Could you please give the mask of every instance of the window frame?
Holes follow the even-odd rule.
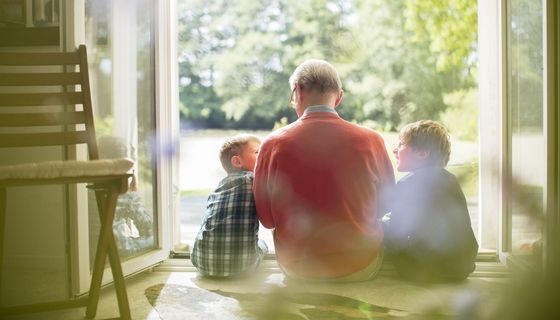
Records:
[[[511,131],[509,125],[507,74],[508,48],[507,28],[507,0],[494,1],[478,1],[479,25],[479,90],[480,108],[485,111],[480,113],[479,150],[480,154],[479,189],[479,199],[482,229],[488,221],[491,227],[497,218],[496,241],[496,252],[501,264],[516,263],[516,257],[512,252],[512,239],[511,196],[507,191],[512,182],[511,155]],[[560,48],[560,7],[555,0],[543,0],[543,70],[543,130],[545,143],[546,172],[543,192],[544,214],[543,239],[544,249],[543,260],[545,268],[554,263],[559,249],[560,215],[558,202],[560,198],[559,187],[560,183],[559,170],[560,151],[558,146],[560,133],[559,91],[559,77],[560,72],[559,60]],[[493,241],[482,236],[481,247],[487,247]],[[479,229],[479,235],[484,235],[483,230]]]
[[[505,30],[505,20],[503,14],[505,0],[499,1],[478,1],[478,25],[479,79],[479,146],[479,227],[477,231],[480,247],[491,249],[497,255],[505,249],[507,234],[503,234],[504,226],[508,224],[507,218],[504,214],[505,206],[502,184],[507,170],[504,160],[507,156],[507,147],[506,123],[503,118],[506,114],[505,105],[506,92],[503,81],[505,74],[505,64],[506,58],[504,49],[506,40],[502,31]]]
[[[545,272],[554,271],[549,269],[557,268],[560,262],[559,254],[560,250],[560,168],[560,149],[559,145],[560,139],[560,68],[560,6],[556,0],[545,0],[544,7],[544,28],[545,32],[544,51],[544,60],[546,68],[544,68],[544,78],[547,84],[544,95],[545,112],[544,117],[544,131],[546,135],[547,179],[544,192],[545,202],[545,211],[543,237],[543,264]]]

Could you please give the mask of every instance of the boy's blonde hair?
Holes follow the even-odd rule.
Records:
[[[222,166],[227,173],[233,172],[237,170],[231,163],[231,158],[234,156],[239,156],[246,144],[252,141],[259,143],[261,142],[257,136],[249,134],[240,134],[229,138],[225,141],[220,149],[219,155]]]
[[[451,148],[449,136],[448,132],[444,126],[437,122],[430,120],[422,120],[408,124],[400,130],[399,135],[400,140],[414,149],[420,150],[429,151],[428,161],[430,164],[446,166],[449,160]]]

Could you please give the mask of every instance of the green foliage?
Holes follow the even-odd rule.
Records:
[[[279,121],[275,122],[273,129],[273,131],[279,129],[288,125],[288,121],[287,117],[282,117]]]
[[[427,118],[437,119],[447,107],[443,100],[444,94],[473,85],[466,80],[475,59],[471,34],[476,35],[476,0],[474,4],[474,25],[470,25],[473,1],[455,0],[459,4],[447,8],[446,16],[440,16],[443,5],[437,0],[296,0],[231,0],[227,1],[179,0],[179,61],[181,113],[187,127],[271,129],[275,126],[294,121],[297,115],[288,107],[289,88],[288,78],[295,67],[307,58],[326,59],[336,67],[340,74],[345,92],[344,99],[337,110],[344,119],[392,131],[404,123]],[[432,18],[466,17],[460,28],[453,30],[469,32],[440,43],[429,32],[443,32],[443,23],[435,27],[421,26],[424,33],[415,31],[422,21],[408,19],[415,14],[426,14]],[[435,2],[439,11],[431,12],[429,6]]]
[[[478,104],[478,89],[471,89],[469,90],[459,90],[446,95],[444,98],[445,103],[449,106],[441,116],[442,123],[447,127],[451,134],[462,140],[475,141],[478,139],[478,117],[479,113]]]
[[[346,74],[340,74],[349,84],[349,91],[343,103],[343,107],[349,105],[353,112],[352,117],[359,122],[370,120],[379,124],[378,128],[393,130],[405,123],[428,118],[437,119],[440,112],[447,108],[443,101],[443,94],[461,87],[460,75],[461,71],[455,68],[439,72],[436,67],[436,59],[429,49],[429,42],[414,40],[411,32],[403,28],[406,21],[404,14],[406,1],[387,1],[383,0],[369,1],[363,0],[355,3],[358,14],[358,25],[354,39],[358,42],[353,68]]]
[[[478,163],[474,163],[470,164],[464,164],[456,166],[448,166],[447,170],[454,174],[457,178],[461,186],[463,192],[467,198],[472,197],[476,197],[478,194]]]
[[[542,89],[543,85],[543,46],[542,27],[543,23],[542,12],[542,2],[520,1],[511,4],[511,21],[508,26],[508,33],[511,49],[509,50],[508,63],[513,72],[508,78],[508,86],[510,93],[510,106],[512,114],[511,118],[516,129],[529,132],[541,130],[543,121],[543,112],[536,112],[543,103]]]
[[[476,63],[473,56],[476,52],[477,42],[477,0],[407,0],[405,15],[407,19],[406,28],[414,32],[414,40],[419,41],[430,41],[430,50],[435,56],[437,60],[436,65],[438,70],[448,70],[457,67],[463,70],[468,70],[475,67]]]

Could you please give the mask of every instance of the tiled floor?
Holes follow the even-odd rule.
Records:
[[[273,261],[266,261],[262,268],[250,278],[224,281],[201,278],[185,262],[172,262],[127,279],[127,288],[133,319],[220,319],[364,319],[446,319],[458,314],[483,312],[481,306],[495,304],[504,283],[504,278],[485,276],[484,272],[477,271],[472,277],[459,284],[420,285],[398,280],[385,268],[376,279],[367,282],[339,284],[311,283],[299,283],[286,280],[276,267]],[[86,311],[82,308],[55,312],[7,317],[6,319],[33,319],[50,320],[83,319]],[[111,287],[103,290],[96,319],[104,319],[118,317],[115,294]]]

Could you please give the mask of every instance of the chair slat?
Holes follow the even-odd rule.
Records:
[[[84,112],[80,111],[78,112],[65,112],[43,113],[28,113],[8,114],[0,113],[0,126],[7,127],[43,126],[62,125],[85,123],[85,116]]]
[[[0,54],[0,65],[19,66],[55,65],[67,65],[78,64],[80,60],[78,54],[75,52],[64,53],[60,52],[50,53],[16,53],[4,52]]]
[[[87,133],[84,131],[75,131],[71,132],[61,132],[39,133],[17,134],[0,134],[0,147],[16,147],[39,146],[66,145],[87,143]]]
[[[4,73],[0,74],[0,85],[5,86],[30,86],[43,85],[47,86],[66,85],[81,84],[81,77],[80,73],[74,72],[70,72],[68,73]]]
[[[95,188],[100,185],[119,185],[127,187],[128,185],[128,181],[134,174],[124,174],[101,176],[82,176],[74,177],[52,178],[28,179],[10,179],[0,180],[0,188],[6,186],[18,186],[41,185],[66,184],[75,183],[87,183]],[[4,314],[0,310],[0,315]]]
[[[16,94],[0,94],[0,107],[15,106],[41,106],[54,105],[77,104],[83,104],[83,96],[81,92],[69,92],[67,93],[38,93]]]

